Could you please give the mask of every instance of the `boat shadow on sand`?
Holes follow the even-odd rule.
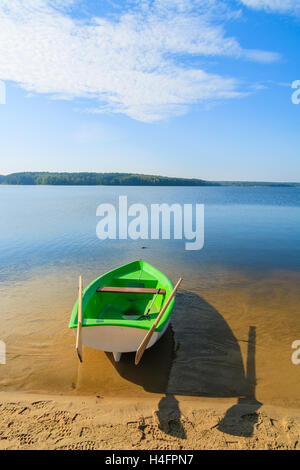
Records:
[[[176,395],[228,398],[233,397],[238,397],[238,403],[229,408],[222,420],[218,423],[217,428],[221,431],[231,435],[251,437],[258,418],[257,411],[262,404],[255,399],[256,374],[255,367],[255,354],[256,330],[254,326],[249,326],[247,362],[246,372],[244,368],[240,346],[232,331],[219,312],[211,305],[199,296],[193,293],[182,291],[177,294],[176,306],[172,315],[172,325],[155,345],[144,353],[143,359],[138,366],[134,365],[134,353],[123,354],[120,363],[114,363],[111,355],[106,353],[121,377],[141,386],[148,392],[166,394],[160,401],[156,414],[160,429],[170,435],[182,438],[186,437],[179,406]],[[188,316],[188,321],[183,321],[184,316]]]

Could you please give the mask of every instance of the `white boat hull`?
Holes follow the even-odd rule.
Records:
[[[82,327],[81,333],[82,337],[82,344],[93,349],[101,350],[114,353],[114,357],[116,362],[121,359],[119,353],[135,352],[138,348],[148,331],[143,329],[120,326],[100,325],[102,326],[96,326]],[[169,321],[161,332],[154,332],[147,346],[147,349],[154,345],[165,332],[168,326]],[[73,329],[75,336],[77,330]]]

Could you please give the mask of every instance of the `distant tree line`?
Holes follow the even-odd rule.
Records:
[[[85,172],[79,173],[71,173],[33,172],[25,172],[23,173],[15,173],[7,175],[0,175],[0,184],[31,185],[105,185],[146,186],[203,186],[212,185],[212,183],[199,179],[175,178],[151,175],[132,174],[120,173],[89,173]]]
[[[60,172],[22,172],[6,175],[0,175],[0,184],[13,185],[98,185],[151,186],[271,186],[276,187],[281,186],[300,187],[300,183],[251,182],[243,181],[230,182],[224,181],[208,181],[200,179],[180,178],[138,174],[118,173],[100,173],[82,172],[76,173]]]

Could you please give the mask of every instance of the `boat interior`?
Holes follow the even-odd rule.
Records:
[[[100,325],[101,323],[110,324],[124,324],[148,329],[156,318],[160,311],[172,287],[168,278],[150,265],[136,261],[105,274],[89,285],[84,292],[83,303],[83,325],[87,326]],[[96,290],[106,286],[110,286],[116,288],[116,292],[98,291]],[[142,292],[123,292],[122,288],[139,288]],[[143,292],[142,289],[156,289],[155,293]],[[163,292],[157,292],[160,288]]]

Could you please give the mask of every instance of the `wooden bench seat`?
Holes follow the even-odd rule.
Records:
[[[98,292],[123,293],[147,294],[155,294],[159,293],[160,294],[165,295],[166,292],[165,289],[146,288],[138,287],[118,287],[108,286],[104,286],[102,287],[98,287],[96,291]]]

